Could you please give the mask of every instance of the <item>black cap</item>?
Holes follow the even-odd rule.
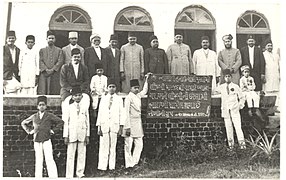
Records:
[[[26,37],[26,41],[31,40],[35,41],[35,37],[32,35],[27,35]]]
[[[12,36],[16,37],[15,32],[16,31],[8,31],[7,36],[7,37]]]
[[[113,40],[119,41],[118,40],[118,36],[116,34],[112,34],[110,37],[110,41]]]
[[[135,33],[130,31],[128,34],[128,37],[136,37]]]
[[[225,69],[224,71],[223,69],[223,73],[224,77],[226,75],[231,75],[231,70],[229,69]]]
[[[71,50],[71,56],[75,55],[76,54],[80,54],[80,50],[77,48],[75,48]]]
[[[81,87],[79,86],[74,86],[73,88],[72,86],[71,94],[74,95],[79,94],[77,93],[82,93]]]
[[[103,64],[102,63],[98,63],[97,65],[96,63],[96,70],[99,69],[103,69]]]
[[[137,79],[134,79],[130,80],[130,87],[139,86],[141,86],[139,84],[139,80]]]
[[[255,39],[255,36],[253,34],[249,34],[248,36],[247,34],[247,40],[250,39]]]
[[[158,39],[157,36],[153,35],[149,38],[150,43],[151,42],[155,39],[159,40]]]
[[[49,30],[47,32],[47,37],[51,35],[54,35],[55,37],[55,33],[53,31]]]
[[[113,78],[108,78],[107,85],[108,86],[112,84],[116,86],[115,79]]]
[[[39,102],[45,102],[43,103],[47,104],[47,97],[45,96],[38,96],[37,100],[37,104],[41,103]]]

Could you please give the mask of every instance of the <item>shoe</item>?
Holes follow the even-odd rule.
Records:
[[[98,170],[98,176],[100,177],[105,176],[107,172],[105,171],[107,170]]]

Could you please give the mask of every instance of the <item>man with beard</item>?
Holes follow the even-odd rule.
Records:
[[[116,89],[117,92],[121,91],[120,78],[120,57],[121,53],[119,49],[117,47],[118,43],[118,39],[117,35],[113,34],[110,37],[110,42],[109,40],[110,45],[105,49],[107,54],[109,67],[109,77],[113,79],[115,82],[117,88]]]
[[[142,46],[136,43],[137,42],[137,38],[133,32],[129,32],[128,35],[128,40],[129,42],[121,47],[120,68],[121,77],[122,81],[122,92],[127,93],[129,92],[130,82],[131,79],[138,79],[141,86],[143,84],[144,74],[144,51]]]
[[[191,51],[189,46],[183,43],[183,37],[181,34],[177,34],[176,36],[175,34],[175,43],[169,46],[166,53],[168,58],[169,72],[173,75],[189,75],[193,73],[193,67],[192,56]]]
[[[242,61],[242,65],[248,65],[250,68],[250,77],[251,75],[254,79],[256,86],[255,91],[261,91],[262,89],[262,84],[265,83],[265,60],[262,51],[259,47],[255,46],[255,42],[254,35],[248,35],[247,40],[247,46],[244,47],[240,50],[241,54]]]
[[[233,38],[231,34],[223,36],[222,40],[223,40],[225,47],[225,49],[221,50],[218,55],[218,63],[221,69],[221,79],[220,84],[224,83],[225,81],[223,77],[223,71],[227,69],[230,69],[232,77],[232,82],[238,85],[239,85],[240,76],[239,69],[241,65],[242,61],[241,58],[241,54],[239,50],[238,49],[232,48],[232,40]]]
[[[57,48],[54,44],[56,40],[54,32],[50,31],[47,31],[47,38],[48,46],[44,48],[40,49],[39,56],[40,61],[39,63],[40,69],[40,73],[38,89],[38,94],[41,95],[59,95],[60,93],[60,71],[61,67],[63,64],[63,55],[62,51],[58,46]]]
[[[145,66],[145,73],[146,75],[149,71],[150,72],[154,74],[168,74],[168,60],[165,51],[162,49],[158,48],[159,44],[157,36],[153,35],[150,38],[150,42],[151,48],[146,49],[144,54]]]
[[[218,65],[216,52],[209,49],[210,42],[209,41],[209,37],[207,36],[202,36],[201,38],[201,42],[202,48],[195,51],[193,55],[194,69],[194,74],[199,75],[210,75],[213,77],[212,82],[212,90],[213,92],[216,87],[216,85],[219,80],[220,73],[220,69]]]
[[[78,33],[76,32],[69,32],[69,42],[71,43],[66,46],[62,48],[63,52],[64,64],[69,64],[69,63],[71,60],[71,52],[74,48],[78,48],[80,50],[81,56],[81,63],[84,64],[83,58],[84,56],[84,49],[76,43],[78,43]]]

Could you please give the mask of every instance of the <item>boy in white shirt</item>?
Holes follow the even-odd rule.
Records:
[[[102,64],[98,64],[96,72],[97,74],[92,77],[90,85],[92,101],[92,107],[93,109],[97,109],[98,105],[98,101],[101,96],[107,91],[107,77],[104,75],[102,74],[104,73],[103,66]]]

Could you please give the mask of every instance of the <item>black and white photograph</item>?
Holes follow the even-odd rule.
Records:
[[[283,15],[286,8],[282,1],[251,0],[247,1],[205,0],[69,0],[48,1],[22,0],[4,0],[1,4],[3,58],[0,63],[3,77],[1,85],[2,100],[1,107],[2,116],[1,131],[0,177],[4,179],[33,178],[71,179],[76,178],[99,179],[145,178],[200,179],[283,179],[283,146],[282,135],[284,102],[282,73],[284,52]]]

